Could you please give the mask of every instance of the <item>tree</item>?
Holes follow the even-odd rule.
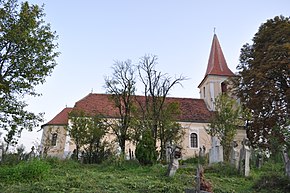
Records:
[[[157,159],[157,155],[158,155],[156,151],[156,147],[154,143],[154,139],[152,137],[150,130],[145,130],[143,133],[141,140],[137,144],[135,153],[136,157],[141,164],[146,165],[151,165],[155,163]]]
[[[154,141],[156,145],[158,139],[162,141],[162,143],[167,143],[165,133],[161,131],[159,136],[158,133],[158,129],[162,128],[164,130],[166,125],[171,127],[171,124],[164,124],[161,128],[162,122],[166,120],[161,117],[166,114],[166,105],[170,105],[166,103],[166,98],[168,95],[170,90],[177,84],[181,85],[181,82],[187,78],[181,76],[174,78],[174,79],[168,75],[156,71],[155,67],[157,63],[157,56],[151,56],[147,55],[142,57],[139,63],[138,67],[139,77],[144,86],[145,101],[138,101],[139,106],[142,114],[141,116],[143,121],[143,127],[151,130]],[[178,133],[182,130],[178,129],[173,130],[176,133],[168,133],[174,136],[179,136]],[[164,152],[164,147],[165,146],[161,145],[161,152]],[[170,127],[165,129],[171,129]]]
[[[273,153],[286,147],[289,149],[290,145],[289,117],[290,107],[290,67],[289,63],[290,53],[290,22],[289,17],[277,16],[273,19],[270,19],[266,22],[262,24],[253,39],[253,45],[246,44],[241,48],[240,63],[236,68],[239,70],[237,78],[233,81],[237,96],[241,99],[242,104],[251,111],[252,117],[247,126],[247,134],[253,146],[269,150]]]
[[[223,150],[224,155],[223,156],[225,160],[225,161],[229,161],[230,152],[231,148],[231,144],[237,132],[237,130],[240,126],[244,126],[244,124],[241,118],[243,117],[243,112],[240,106],[238,105],[236,100],[228,95],[227,93],[224,93],[220,95],[215,99],[215,110],[214,115],[210,122],[209,127],[210,128],[206,130],[211,136],[215,136],[219,138],[220,141],[224,151]]]
[[[34,87],[45,82],[45,78],[51,74],[56,64],[55,58],[60,54],[54,50],[58,47],[54,42],[57,37],[55,33],[51,31],[50,25],[45,23],[43,19],[44,15],[43,8],[36,5],[31,5],[27,2],[21,3],[20,8],[16,0],[0,0],[0,105],[0,127],[4,129],[7,134],[4,140],[9,144],[14,144],[18,142],[15,136],[20,136],[22,129],[32,130],[42,119],[42,114],[37,115],[31,112],[25,111],[26,103],[23,98],[28,95],[35,96],[40,95],[35,91]]]
[[[93,163],[98,161],[100,160],[95,160],[96,157],[100,159],[99,154],[101,153],[103,146],[102,139],[106,133],[106,126],[105,121],[101,115],[97,115],[93,116],[86,115],[84,111],[80,111],[74,110],[69,113],[69,117],[71,122],[71,124],[68,128],[70,136],[72,137],[76,145],[76,148],[75,155],[77,159],[79,156],[80,150],[82,149],[86,155],[86,162],[89,163]]]
[[[134,71],[134,67],[129,59],[128,61],[122,62],[117,61],[113,66],[113,73],[112,77],[107,77],[105,81],[105,86],[107,93],[112,94],[112,99],[114,102],[115,106],[118,110],[118,113],[120,117],[117,121],[111,124],[111,128],[116,136],[120,147],[123,154],[125,153],[125,145],[126,141],[130,139],[130,131],[129,129],[131,125],[132,121],[132,110],[134,107],[133,103],[135,91],[136,90],[135,85],[136,84]]]

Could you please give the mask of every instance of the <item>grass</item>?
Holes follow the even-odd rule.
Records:
[[[148,192],[183,192],[185,189],[194,187],[194,177],[196,170],[196,165],[189,164],[185,167],[181,167],[177,172],[175,176],[171,178],[165,176],[167,168],[159,164],[151,166],[141,166],[135,161],[126,161],[117,164],[108,162],[100,165],[82,165],[69,160],[63,161],[53,159],[48,160],[37,161],[33,164],[23,163],[21,167],[17,165],[15,166],[0,166],[0,192],[6,193],[25,192],[33,193],[50,192],[85,192],[100,192],[104,193],[121,192],[140,192],[144,193]],[[215,193],[241,192],[246,193],[261,192],[259,193],[269,192],[269,185],[273,192],[287,192],[287,184],[290,181],[284,177],[281,164],[267,164],[260,170],[251,170],[251,177],[246,178],[241,176],[233,169],[226,165],[220,164],[209,167],[205,167],[205,177],[212,185]],[[12,171],[13,177],[5,178],[5,171]],[[266,181],[268,172],[274,180]],[[28,172],[27,167],[35,168],[31,174]],[[280,183],[274,183],[275,179],[279,179]],[[19,180],[19,177],[28,178],[25,180]],[[23,164],[30,166],[24,167]],[[23,168],[25,168],[25,176]],[[284,189],[280,187],[284,185]]]

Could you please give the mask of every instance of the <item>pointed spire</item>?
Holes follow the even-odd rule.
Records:
[[[228,67],[225,59],[220,45],[216,34],[214,33],[211,50],[208,62],[208,64],[205,76],[210,75],[233,76],[234,76],[234,74]]]

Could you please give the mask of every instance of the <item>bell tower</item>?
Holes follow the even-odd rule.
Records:
[[[225,92],[226,92],[227,88],[225,81],[228,78],[234,76],[234,74],[228,67],[224,56],[218,39],[216,34],[214,34],[209,58],[206,72],[204,77],[198,87],[200,90],[200,98],[204,100],[207,106],[210,111],[214,111],[215,109],[214,103],[215,99],[220,93]]]

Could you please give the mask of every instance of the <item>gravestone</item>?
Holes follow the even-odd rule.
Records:
[[[263,164],[263,156],[261,152],[258,152],[256,156],[256,167],[260,169]]]
[[[199,157],[205,157],[205,155],[206,149],[204,145],[203,146],[199,148]]]
[[[168,163],[169,164],[171,160],[172,149],[173,147],[168,141],[166,144],[166,153],[165,151],[166,159],[166,163]]]
[[[171,157],[171,159],[170,163],[168,167],[167,174],[167,176],[171,177],[175,175],[176,172],[179,167],[179,161],[181,158],[181,147],[177,145],[174,145],[172,149],[173,149],[173,150],[170,157]]]
[[[244,138],[242,143],[242,147],[240,151],[240,155],[239,168],[239,172],[243,175],[245,176],[249,176],[250,170],[250,153],[249,140],[246,138]]]
[[[221,162],[223,162],[223,148],[220,144],[220,142],[218,138],[214,136],[214,137],[211,138],[211,148],[209,152],[209,164]]]
[[[33,146],[32,145],[30,153],[28,155],[28,160],[32,159],[36,157],[36,154],[34,150],[35,150],[35,147]]]
[[[235,141],[233,141],[231,145],[230,161],[230,164],[236,168],[237,169],[239,169],[239,158],[240,154],[239,156],[238,143]]]
[[[1,136],[2,134],[0,131],[0,164],[2,162],[3,156],[3,147],[4,149],[3,144]]]

